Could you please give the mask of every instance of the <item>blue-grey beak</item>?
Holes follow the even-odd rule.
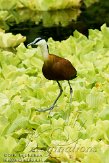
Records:
[[[27,43],[27,47],[31,45],[34,45],[36,43],[34,41],[32,42],[28,44]]]

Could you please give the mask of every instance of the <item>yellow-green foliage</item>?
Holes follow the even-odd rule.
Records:
[[[10,40],[6,44],[6,46],[4,41],[4,47],[10,47],[10,49],[4,48],[0,48],[0,162],[11,162],[14,158],[18,163],[20,159],[23,162],[34,162],[53,162],[63,162],[76,163],[80,162],[85,163],[109,163],[109,83],[109,28],[103,25],[100,30],[89,30],[89,34],[88,38],[76,31],[74,32],[74,36],[70,36],[67,40],[60,41],[55,41],[51,38],[49,38],[48,43],[50,50],[50,52],[69,59],[76,68],[78,73],[78,77],[70,82],[73,89],[73,99],[71,105],[70,102],[69,87],[66,80],[61,83],[64,91],[55,108],[50,114],[47,112],[41,113],[36,111],[36,109],[48,108],[55,99],[59,91],[55,81],[47,81],[42,74],[41,70],[43,63],[41,53],[39,48],[26,48],[23,43],[24,39],[20,39],[19,45],[15,48],[13,48],[12,39],[18,36],[3,33],[4,40]],[[0,38],[0,46],[2,47],[3,43]]]
[[[23,8],[27,7],[28,8],[32,10],[43,11],[53,10],[62,9],[70,8],[75,7],[79,7],[80,5],[80,1],[82,0],[6,0],[8,1],[1,0],[0,3],[0,8],[2,9],[9,10],[7,9]]]

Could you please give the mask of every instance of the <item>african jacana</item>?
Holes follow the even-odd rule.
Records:
[[[37,110],[40,111],[45,111],[52,110],[54,107],[56,103],[61,95],[63,91],[63,90],[59,82],[59,81],[63,80],[67,80],[70,88],[70,102],[72,98],[72,93],[73,91],[71,86],[69,80],[71,80],[75,78],[76,78],[77,74],[77,72],[75,68],[73,66],[69,60],[62,58],[53,54],[49,54],[48,46],[46,41],[44,40],[46,39],[43,39],[39,37],[40,38],[37,38],[32,42],[27,45],[27,46],[32,45],[38,45],[40,48],[44,59],[44,63],[42,69],[43,75],[44,75],[46,79],[50,80],[54,80],[57,81],[60,91],[60,92],[56,99],[50,108],[49,108],[42,110]]]

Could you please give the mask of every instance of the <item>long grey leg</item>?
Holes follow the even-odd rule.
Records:
[[[73,90],[69,81],[68,79],[68,83],[70,88],[70,104],[72,101],[72,96]]]
[[[63,90],[59,82],[60,81],[57,81],[60,91],[56,99],[50,108],[45,109],[41,110],[37,110],[37,111],[42,112],[49,111],[47,110],[52,110],[55,106],[55,105],[60,97],[63,91]]]

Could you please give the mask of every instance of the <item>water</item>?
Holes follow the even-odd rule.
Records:
[[[30,42],[36,38],[37,37],[42,36],[46,39],[49,39],[47,38],[51,37],[55,40],[62,40],[66,39],[71,35],[73,35],[73,31],[77,30],[87,36],[88,34],[88,29],[100,29],[100,26],[105,23],[109,26],[109,2],[104,0],[100,0],[99,3],[96,3],[91,6],[87,8],[83,5],[82,6],[80,10],[76,9],[78,10],[75,9],[75,11],[71,10],[58,11],[48,12],[43,13],[45,12],[40,13],[40,17],[42,17],[42,19],[38,22],[34,22],[31,17],[31,19],[24,22],[22,22],[18,24],[16,24],[10,28],[9,32],[11,32],[15,34],[20,33],[25,36],[27,37],[26,44]],[[58,15],[57,17],[54,15]]]

